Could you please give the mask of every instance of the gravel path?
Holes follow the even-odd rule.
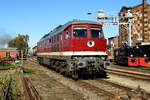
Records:
[[[131,87],[136,88],[139,86],[148,92],[150,92],[150,82],[143,81],[132,79],[126,77],[114,75],[109,74],[109,79],[107,79],[107,80],[120,83],[121,84]]]

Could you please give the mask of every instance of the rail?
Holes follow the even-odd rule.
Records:
[[[41,96],[39,94],[35,88],[30,82],[28,78],[28,77],[23,76],[22,79],[23,82],[27,93],[28,97],[29,100],[42,100]]]

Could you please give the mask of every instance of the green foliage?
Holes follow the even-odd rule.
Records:
[[[26,56],[28,52],[29,46],[28,44],[29,40],[29,36],[27,35],[21,35],[19,34],[18,36],[13,39],[9,41],[8,46],[11,47],[16,47],[20,49],[21,50],[23,50],[23,54]],[[21,51],[20,52],[21,54]]]
[[[13,68],[11,69],[15,68],[15,65],[13,64],[11,64],[5,61],[1,60],[0,61],[0,69],[7,68],[5,69],[9,68]]]
[[[49,82],[46,86],[48,88],[52,88],[52,86]]]
[[[31,69],[27,68],[23,68],[23,72],[27,74],[34,74],[35,72]]]

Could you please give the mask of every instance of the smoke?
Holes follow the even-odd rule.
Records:
[[[3,48],[7,46],[9,41],[12,39],[11,35],[6,32],[5,31],[5,30],[0,28],[0,48]]]

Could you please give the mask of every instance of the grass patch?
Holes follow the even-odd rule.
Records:
[[[27,68],[23,68],[23,73],[28,74],[35,74],[35,71],[31,69]]]
[[[13,68],[11,69],[15,68],[15,64],[11,64],[5,61],[0,60],[0,69],[6,69]]]
[[[10,69],[8,68],[14,69],[16,67],[13,65],[4,66],[0,65],[0,69]]]
[[[48,88],[52,88],[52,86],[49,82],[46,86]]]
[[[8,96],[7,100],[25,100],[24,90],[23,86],[22,81],[19,76],[18,74],[14,73],[6,73],[1,75],[0,76],[0,100],[5,100],[4,98],[6,94],[6,93],[9,86],[9,91],[7,95]]]

